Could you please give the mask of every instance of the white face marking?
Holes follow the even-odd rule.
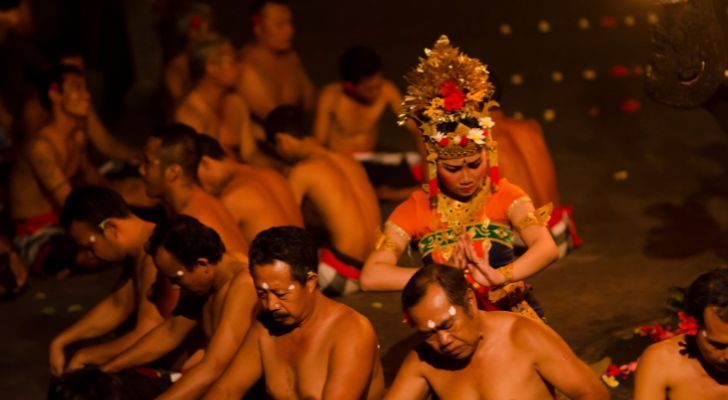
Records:
[[[269,290],[270,287],[269,286],[266,282],[263,282],[261,285],[262,289],[267,290]]]
[[[701,331],[701,335],[706,338],[707,338],[707,333],[704,329],[702,330]]]
[[[89,240],[91,243],[95,243],[96,239],[95,235],[90,235]]]
[[[180,270],[179,271],[178,270],[176,274],[179,278],[180,277],[184,276],[184,271]]]
[[[448,310],[448,312],[451,316],[455,316],[456,314],[456,310],[454,306],[450,306]]]
[[[427,323],[427,327],[431,329],[434,329],[436,327],[436,323],[432,320],[428,320]]]
[[[294,284],[290,284],[288,288],[289,291],[291,291],[295,289],[295,285]]]

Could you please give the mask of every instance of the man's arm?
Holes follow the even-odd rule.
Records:
[[[240,347],[251,324],[255,317],[257,301],[252,280],[248,272],[242,272],[235,278],[230,287],[224,303],[220,323],[214,333],[201,361],[183,375],[183,377],[157,399],[182,399],[199,398],[205,391],[223,372],[234,355],[234,351]]]
[[[70,371],[81,368],[86,364],[101,365],[107,362],[112,358],[126,350],[157,326],[164,322],[155,304],[151,303],[149,294],[157,274],[151,257],[147,256],[141,266],[136,271],[138,283],[136,324],[132,330],[121,336],[108,342],[82,349],[75,353],[70,362],[67,371]]]
[[[30,146],[28,153],[28,160],[34,174],[45,191],[50,194],[56,207],[61,208],[72,189],[68,179],[55,158],[51,144],[44,140],[35,140]]]
[[[664,355],[665,342],[652,344],[644,351],[638,362],[635,378],[634,400],[665,400],[668,386],[665,371],[670,368],[670,360],[665,359]]]
[[[401,267],[397,265],[397,261],[410,242],[391,227],[385,225],[384,234],[387,239],[381,238],[376,248],[368,257],[364,265],[360,279],[360,284],[363,291],[370,291],[402,290],[411,277],[416,273],[416,268]]]
[[[296,53],[296,61],[298,65],[299,77],[299,81],[301,85],[301,90],[304,110],[308,112],[313,111],[316,104],[316,89],[309,77],[300,59]]]
[[[402,364],[390,388],[385,397],[385,400],[422,400],[427,399],[430,392],[429,385],[426,379],[422,374],[419,367],[420,361],[416,351],[411,351]]]
[[[609,394],[605,386],[601,384],[596,376],[573,352],[563,339],[547,325],[524,317],[519,317],[512,327],[514,345],[526,355],[533,358],[536,370],[545,380],[570,399],[577,400],[604,400],[609,399]]]
[[[156,360],[178,347],[182,342],[190,331],[196,326],[197,322],[181,316],[174,316],[169,318],[162,324],[158,326],[139,340],[134,345],[105,364],[101,368],[104,372],[113,373],[129,368],[145,364]]]
[[[322,396],[322,400],[353,399],[351,400],[361,399],[373,378],[372,373],[378,360],[377,337],[371,325],[363,316],[361,320],[353,321],[345,326],[340,326],[334,334],[337,342],[333,349],[329,364]]]
[[[259,336],[265,328],[258,322],[254,322],[252,326],[230,364],[222,375],[214,384],[203,398],[205,400],[238,400],[262,377],[263,373],[262,359],[259,346]]]
[[[277,104],[265,86],[264,81],[260,75],[255,71],[255,67],[243,60],[240,65],[240,75],[236,89],[243,98],[250,109],[256,116],[262,120],[275,108]]]
[[[99,336],[109,332],[124,322],[135,308],[133,284],[131,279],[127,279],[113,292],[105,298],[75,323],[60,334],[51,342],[49,354],[52,375],[60,376],[64,371],[65,363],[64,348],[71,343],[81,340]]]
[[[323,146],[328,147],[329,138],[331,126],[331,120],[333,111],[335,95],[333,85],[329,85],[322,92],[319,98],[317,106],[313,132],[315,141]]]
[[[95,109],[92,109],[87,119],[87,127],[88,137],[101,153],[110,158],[121,160],[131,160],[136,159],[140,156],[139,151],[122,142],[109,133],[96,113]]]

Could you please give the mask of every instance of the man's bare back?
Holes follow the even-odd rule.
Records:
[[[255,168],[255,172],[266,185],[268,190],[276,197],[276,200],[284,210],[287,220],[291,222],[287,225],[303,226],[303,219],[300,208],[297,203],[291,187],[287,180],[278,172],[271,168]]]
[[[258,233],[270,227],[289,225],[302,226],[302,218],[299,212],[291,216],[291,208],[296,206],[290,187],[273,189],[265,179],[268,175],[277,174],[273,171],[267,171],[263,174],[253,167],[239,164],[235,176],[225,188],[219,198],[233,216],[247,243],[251,243]],[[279,193],[284,189],[288,189],[282,198]],[[279,179],[284,179],[278,175]]]
[[[373,248],[376,237],[375,233],[380,224],[379,208],[375,193],[362,166],[351,157],[321,149],[321,151],[294,166],[289,175],[289,179],[299,202],[305,197],[311,200],[322,219],[330,235],[332,244],[339,252],[363,261]]]
[[[681,335],[651,345],[643,354],[640,359],[636,378],[635,399],[646,400],[663,399],[667,396],[671,400],[684,400],[693,399],[716,400],[728,398],[728,378],[718,379],[711,376],[700,361],[699,351],[694,343],[694,338]]]
[[[332,355],[336,347],[345,346],[356,346],[347,332],[367,333],[371,340],[376,340],[371,324],[367,319],[346,306],[322,296],[319,304],[323,318],[305,326],[301,326],[284,335],[273,334],[260,322],[256,322],[252,329],[258,343],[267,391],[273,399],[285,399],[294,398],[307,399],[319,398],[329,377],[326,371],[331,371]],[[384,389],[384,379],[379,354],[375,354],[376,359],[368,387],[366,399],[380,399]]]
[[[349,154],[359,152],[370,152],[374,150],[378,141],[381,117],[387,107],[396,113],[400,106],[401,95],[392,81],[384,80],[380,96],[372,104],[366,104],[355,100],[345,93],[341,83],[335,83],[328,85],[322,90],[318,105],[315,129],[315,136],[320,143],[335,151]]]
[[[195,188],[186,206],[179,210],[179,214],[185,214],[196,218],[203,224],[208,226],[217,232],[220,236],[228,251],[246,254],[248,247],[232,215],[225,207],[221,201],[199,188]]]

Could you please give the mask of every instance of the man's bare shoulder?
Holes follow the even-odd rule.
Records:
[[[337,96],[342,93],[342,87],[341,83],[337,82],[333,82],[323,86],[320,92],[320,96],[321,100],[326,99],[331,99]]]
[[[242,96],[235,92],[229,92],[224,96],[223,101],[224,106],[226,111],[231,111],[236,110],[243,111],[247,112],[247,106]]]
[[[376,340],[376,335],[373,327],[370,321],[362,314],[350,307],[336,301],[327,299],[331,303],[327,304],[330,309],[331,317],[329,329],[337,332],[335,336],[336,340],[343,340],[350,344],[354,341],[360,340],[369,342],[373,339]]]
[[[644,360],[648,363],[653,363],[660,366],[660,368],[664,368],[676,362],[681,362],[687,358],[687,344],[685,335],[679,335],[653,344],[647,347],[640,358],[641,361]]]

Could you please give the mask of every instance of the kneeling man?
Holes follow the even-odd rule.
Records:
[[[301,227],[275,227],[262,232],[254,240],[249,253],[250,267],[262,311],[258,321],[254,325],[228,368],[204,399],[239,399],[261,378],[265,377],[266,392],[272,399],[377,399],[381,398],[384,387],[383,374],[380,362],[376,335],[369,321],[363,316],[350,308],[323,296],[318,288],[318,278],[315,271],[318,264],[317,250],[311,237]]]
[[[686,310],[697,322],[697,335],[680,335],[652,345],[644,352],[639,361],[636,375],[634,399],[641,400],[664,399],[668,397],[672,400],[691,399],[715,400],[728,398],[728,269],[723,268],[711,271],[700,276],[692,283],[685,298]]]
[[[407,356],[387,394],[387,399],[422,399],[433,393],[442,400],[453,399],[541,399],[554,398],[553,387],[570,399],[609,399],[608,391],[586,365],[578,359],[562,339],[544,324],[513,313],[500,311],[486,312],[478,310],[474,294],[460,270],[446,266],[433,264],[419,270],[406,285],[402,294],[403,307],[409,321],[423,336],[424,342]]]

